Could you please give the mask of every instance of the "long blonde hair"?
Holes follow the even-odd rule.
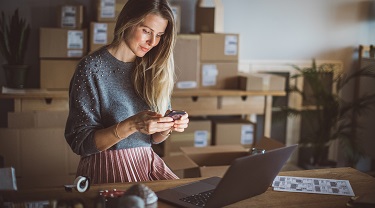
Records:
[[[170,104],[170,100],[174,84],[175,73],[174,70],[173,49],[176,41],[176,33],[174,16],[167,0],[129,0],[123,8],[117,19],[114,35],[114,39],[110,45],[113,46],[118,46],[130,33],[133,29],[143,21],[148,14],[156,14],[169,21],[168,22],[164,35],[162,35],[159,44],[156,46],[142,57],[136,57],[135,62],[135,69],[132,75],[134,88],[139,95],[144,99],[151,109],[162,114],[164,114]]]

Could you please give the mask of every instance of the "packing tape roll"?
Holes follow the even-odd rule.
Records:
[[[74,181],[74,185],[77,191],[80,192],[84,192],[88,190],[90,184],[89,183],[89,179],[83,176],[78,176]]]

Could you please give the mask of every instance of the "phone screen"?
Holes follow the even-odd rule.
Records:
[[[167,114],[167,116],[171,117],[175,120],[177,120],[181,118],[182,116],[186,114],[186,112],[181,110],[173,110]]]

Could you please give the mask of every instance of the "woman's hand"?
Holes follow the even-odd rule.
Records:
[[[184,131],[188,126],[189,121],[188,114],[187,112],[186,114],[185,114],[179,119],[174,121],[174,124],[172,128],[173,131],[181,132],[185,132]]]
[[[148,111],[143,111],[131,117],[135,125],[135,128],[140,132],[148,135],[153,134],[157,132],[161,132],[166,131],[170,129],[173,129],[173,126],[177,124],[175,123],[174,123],[172,118],[168,117],[163,117],[163,115],[159,114],[159,113],[147,110]]]

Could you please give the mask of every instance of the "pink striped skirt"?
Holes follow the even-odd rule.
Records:
[[[116,150],[107,150],[96,154],[81,158],[76,175],[79,176],[86,176],[90,178],[92,184],[109,183],[137,182],[144,181],[178,179],[178,177],[169,169],[161,158],[155,153],[151,147],[139,147],[135,148]]]

